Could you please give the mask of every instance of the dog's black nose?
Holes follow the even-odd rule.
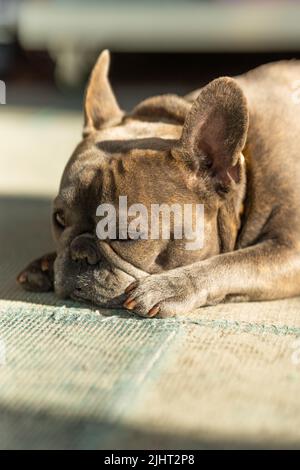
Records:
[[[95,241],[94,237],[89,234],[81,234],[74,239],[71,243],[70,247],[70,251],[72,260],[77,261],[86,261],[88,264],[93,265],[97,264],[99,262],[100,258]]]

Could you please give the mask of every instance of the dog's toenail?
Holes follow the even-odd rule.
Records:
[[[27,281],[27,277],[26,272],[25,274],[24,272],[20,274],[17,279],[19,283],[25,283]]]
[[[49,260],[45,259],[44,258],[41,262],[41,267],[42,271],[48,271],[49,269]]]
[[[136,301],[134,299],[130,299],[130,298],[126,300],[123,305],[126,309],[130,310],[134,309],[135,305],[136,307]]]
[[[132,291],[137,285],[137,284],[138,283],[134,282],[132,283],[128,286],[127,287],[125,290],[125,293],[128,293]]]
[[[157,306],[152,307],[148,313],[148,316],[151,317],[155,316],[159,311],[160,310],[160,306],[159,305],[155,305]]]
[[[130,303],[135,298],[134,295],[129,295],[131,296],[128,296],[126,300],[125,299],[124,304]]]

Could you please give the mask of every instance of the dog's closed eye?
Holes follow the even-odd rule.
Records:
[[[64,213],[60,210],[53,212],[53,219],[55,223],[58,228],[63,229],[65,228],[66,224]]]

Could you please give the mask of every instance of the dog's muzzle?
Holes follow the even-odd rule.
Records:
[[[134,266],[119,256],[106,241],[96,240],[91,234],[81,234],[73,239],[69,247],[57,256],[54,267],[54,284],[57,295],[62,298],[70,298],[88,301],[98,305],[107,306],[115,306],[121,304],[124,291],[129,284],[150,274]]]

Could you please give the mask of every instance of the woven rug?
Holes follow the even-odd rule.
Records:
[[[50,195],[55,184],[51,176],[48,187],[43,171],[28,161],[23,173],[24,185],[8,185],[0,198],[0,449],[27,448],[115,449],[152,448],[229,448],[300,447],[300,338],[300,298],[273,302],[228,304],[196,310],[176,319],[141,319],[121,311],[91,309],[88,305],[59,300],[51,293],[41,295],[22,291],[15,283],[16,274],[30,260],[51,249],[52,243],[49,234]],[[22,158],[20,141],[34,152],[31,159],[37,159],[37,150],[32,143],[37,127],[36,116],[27,116],[26,129],[16,142],[5,141],[6,148],[0,150],[1,167],[9,149],[17,162]],[[40,141],[55,138],[60,141],[60,125],[63,118],[68,129],[79,124],[79,119],[56,113],[45,113],[39,117]],[[63,152],[76,142],[71,130],[55,156],[61,166],[67,157]],[[43,165],[53,165],[53,148],[44,143]],[[28,178],[36,179],[39,172],[43,173],[44,185],[38,181],[34,192]],[[13,113],[5,118],[8,130],[10,120],[17,122]],[[35,194],[30,197],[28,187]]]

